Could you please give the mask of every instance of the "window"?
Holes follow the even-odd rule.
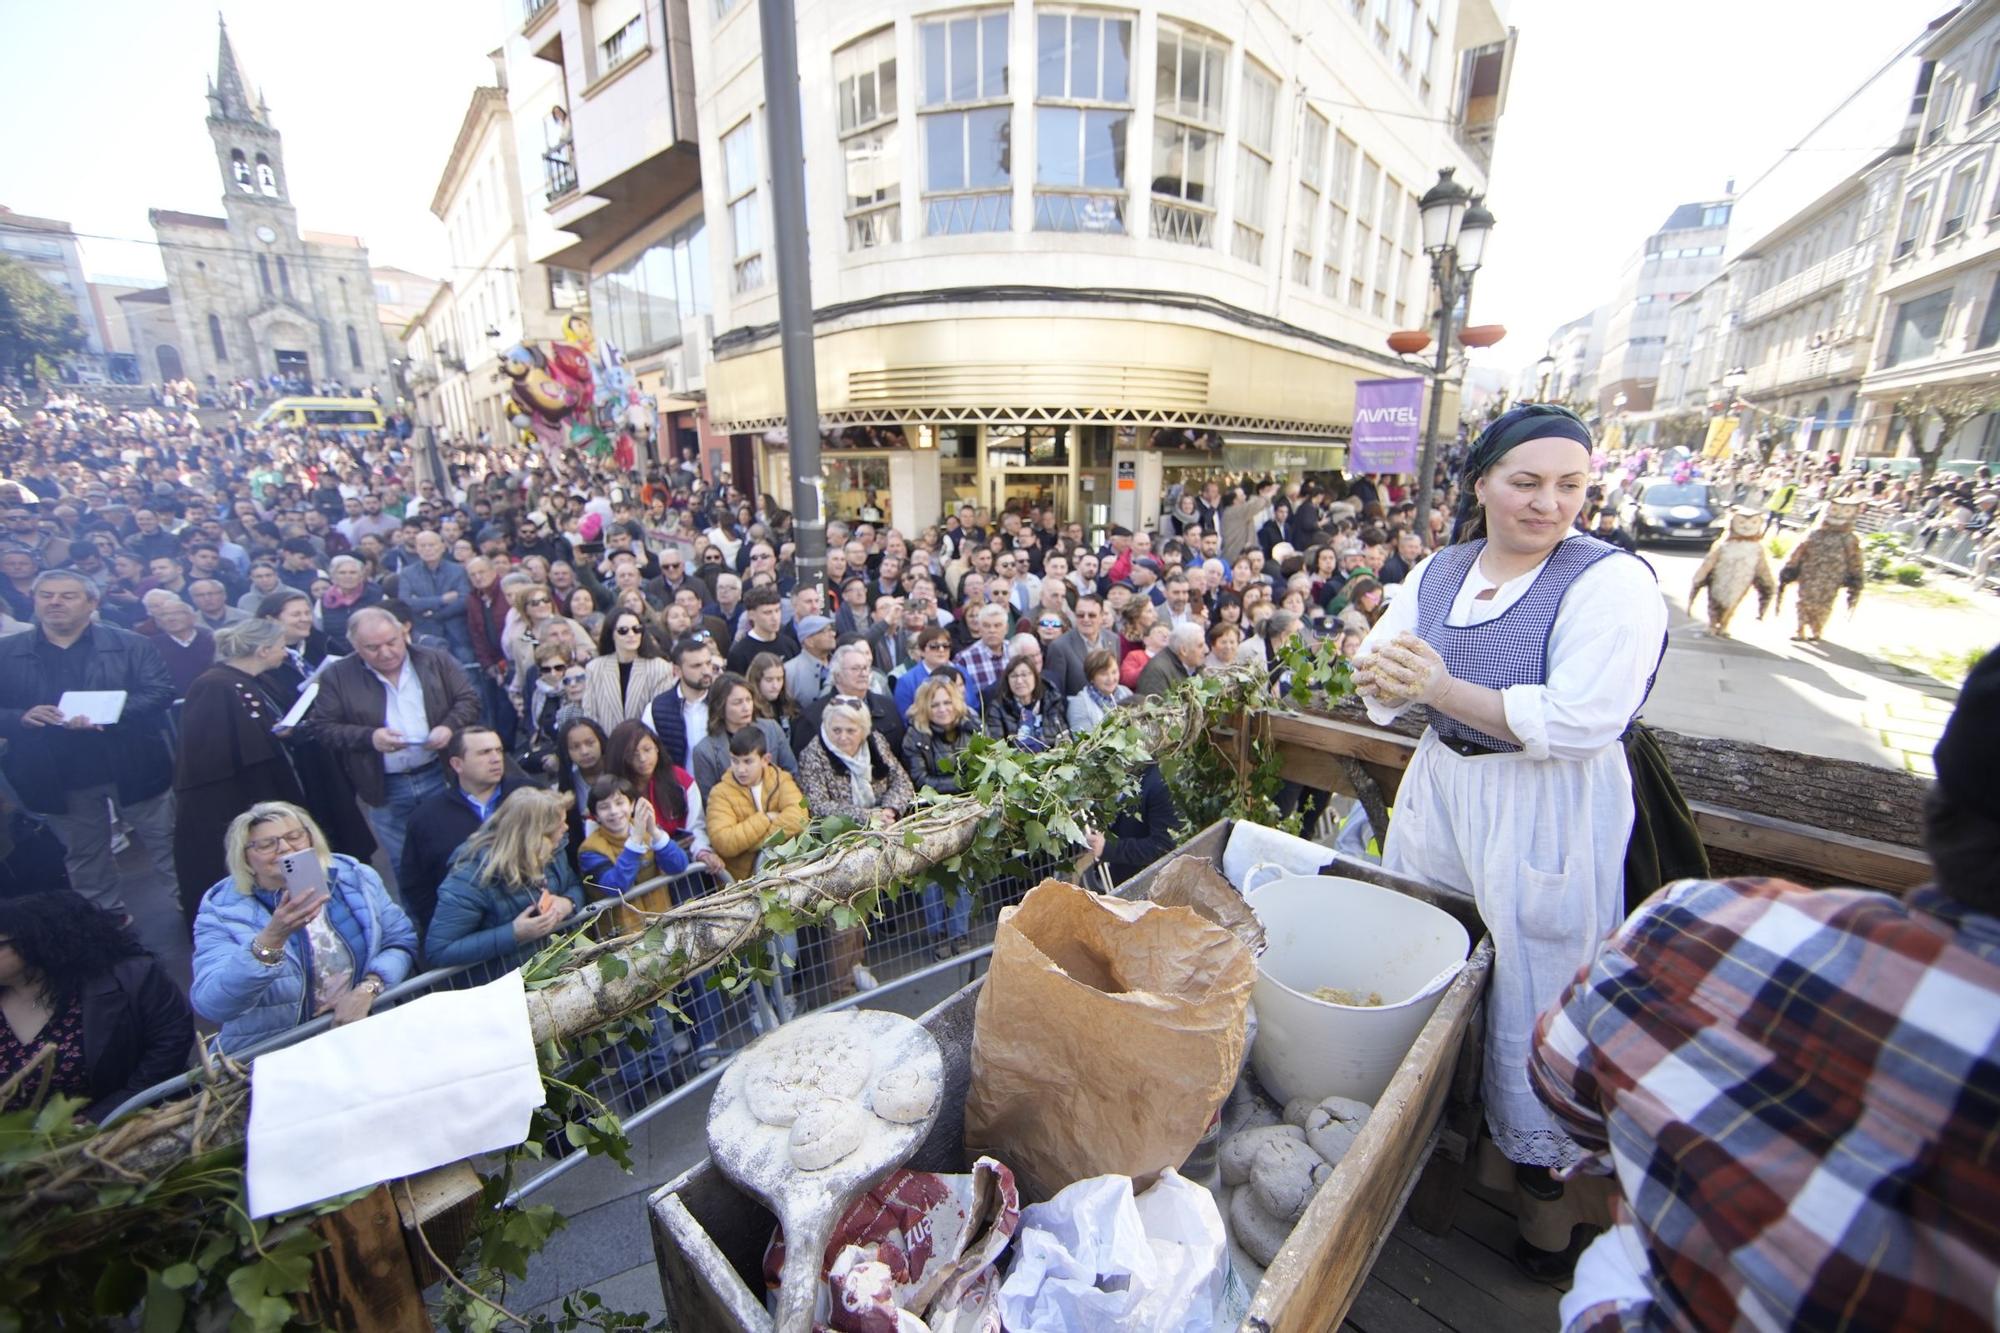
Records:
[[[1373,159],[1364,156],[1362,161],[1359,186],[1356,203],[1356,216],[1358,224],[1363,227],[1374,227],[1376,223],[1376,214],[1381,178],[1381,168]]]
[[[1413,301],[1421,311],[1425,284],[1428,280],[1426,269],[1419,259],[1420,215],[1417,195],[1406,193],[1403,197],[1403,224],[1400,242],[1399,274],[1396,289],[1395,324],[1402,328],[1410,327],[1409,313]]]
[[[254,192],[250,168],[242,149],[231,150],[231,170],[232,178],[237,186],[246,193]]]
[[[552,310],[571,310],[588,307],[589,302],[586,276],[574,270],[554,266],[550,266],[545,270],[548,284],[548,308]]]
[[[1929,189],[1914,192],[1905,202],[1892,259],[1899,259],[1913,253],[1927,218],[1930,199]]]
[[[593,276],[589,282],[589,311],[600,342],[619,348],[629,356],[680,343],[682,321],[711,312],[709,256],[704,219],[697,218],[619,267]]]
[[[602,78],[632,59],[647,47],[643,0],[593,0],[586,11],[594,48],[595,67],[590,76],[594,79]]]
[[[356,328],[351,324],[346,327],[346,337],[352,368],[356,370],[364,369],[364,364],[361,345]]]
[[[1966,223],[1974,200],[1978,167],[1977,163],[1969,163],[1959,168],[1952,176],[1938,233],[1938,239],[1942,240],[1960,232]]]
[[[1332,299],[1340,299],[1342,292],[1341,282],[1344,248],[1353,196],[1353,184],[1357,152],[1355,142],[1343,134],[1335,134],[1332,162],[1328,183],[1329,214],[1326,230],[1325,250],[1322,258],[1320,283],[1322,294]]]
[[[1730,221],[1732,206],[1727,204],[1709,206],[1704,209],[1703,218],[1700,225],[1704,227],[1715,227],[1726,226]]]
[[[1929,111],[1928,124],[1923,140],[1925,146],[1932,146],[1942,142],[1955,112],[1959,83],[1955,78],[1944,77],[1936,80],[1929,99]]]
[[[989,10],[928,19],[917,25],[922,70],[920,123],[923,132],[925,228],[932,235],[1011,230],[1011,106],[1009,88],[1009,13]]]
[[[848,249],[862,250],[899,240],[900,154],[897,120],[897,75],[893,27],[886,27],[834,53],[834,75],[838,97],[837,117],[846,181],[844,200]]]
[[[1942,336],[1950,301],[1950,288],[1901,304],[1897,310],[1884,366],[1892,366],[1933,354]]]
[[[1047,231],[1113,233],[1125,232],[1127,137],[1131,115],[1130,50],[1133,24],[1131,18],[1085,11],[1067,12],[1043,10],[1037,12],[1036,159],[1034,229]]]
[[[1432,69],[1439,32],[1436,16],[1428,16],[1418,28],[1418,41],[1413,63],[1421,100],[1428,104],[1432,93]]]
[[[1205,246],[1213,244],[1214,185],[1218,151],[1223,132],[1223,95],[1228,46],[1205,33],[1162,20],[1160,24],[1156,58],[1156,91],[1152,231],[1154,235],[1177,243]]]
[[[713,17],[718,20],[728,15],[736,6],[739,0],[712,0],[712,9]]]
[[[1323,115],[1309,108],[1305,111],[1298,152],[1300,176],[1297,192],[1297,216],[1294,226],[1294,240],[1290,263],[1290,278],[1295,284],[1310,288],[1313,280],[1313,244],[1317,233],[1318,211],[1325,170],[1325,154],[1329,123]]]
[[[267,255],[257,254],[256,261],[262,290],[267,296],[273,292],[268,259]]]
[[[1393,239],[1385,234],[1377,239],[1377,252],[1372,309],[1376,316],[1385,318],[1388,313],[1387,305],[1392,287],[1393,258],[1395,252]]]
[[[221,322],[218,316],[212,313],[207,318],[208,329],[215,358],[223,363],[229,360]]]
[[[2000,97],[2000,42],[1996,42],[1989,50],[1985,66],[1985,76],[1981,86],[1982,90],[1974,106],[1973,115],[1979,115],[1991,108]]]
[[[256,158],[256,166],[255,171],[258,188],[265,195],[275,197],[279,195],[276,174],[266,154],[259,153]]]
[[[1261,264],[1271,177],[1271,163],[1277,96],[1277,80],[1255,63],[1246,59],[1240,102],[1236,190],[1237,204],[1232,243],[1233,256],[1252,264]]]
[[[732,251],[732,291],[739,294],[754,290],[764,283],[764,265],[761,250],[761,221],[758,196],[758,155],[753,136],[753,121],[747,118],[723,137],[724,185],[730,224]]]
[[[280,255],[277,259],[277,268],[281,292],[285,298],[289,299],[293,296],[286,259]]]

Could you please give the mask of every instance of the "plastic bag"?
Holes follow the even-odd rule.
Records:
[[[998,1294],[999,1309],[1008,1333],[1208,1333],[1214,1325],[1228,1273],[1225,1230],[1212,1194],[1168,1169],[1153,1186],[1135,1199],[1129,1177],[1107,1175],[1075,1183],[1048,1201],[1023,1210],[1012,1267]]]

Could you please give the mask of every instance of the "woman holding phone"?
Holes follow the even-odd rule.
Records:
[[[200,1016],[219,1025],[218,1049],[232,1053],[327,1012],[336,1026],[365,1017],[382,991],[403,981],[415,967],[418,932],[370,866],[331,851],[324,834],[306,810],[285,800],[256,802],[231,822],[224,839],[229,874],[204,893],[195,915],[192,1002]]]
[[[425,960],[432,968],[484,963],[472,979],[490,979],[522,964],[541,948],[543,941],[584,906],[583,888],[562,849],[567,835],[568,794],[525,786],[508,795],[497,810],[462,846],[438,892],[438,901],[425,942]]]

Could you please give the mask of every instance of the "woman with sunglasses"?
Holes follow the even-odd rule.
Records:
[[[672,664],[666,659],[644,617],[635,611],[621,608],[606,616],[597,656],[586,665],[583,692],[583,710],[608,732],[627,720],[644,720],[654,697],[675,685],[677,677]]]
[[[541,646],[546,640],[563,639],[570,660],[583,663],[592,657],[591,639],[582,626],[558,613],[554,593],[544,584],[529,579],[509,588],[509,598],[514,612],[503,635],[503,645],[514,668],[514,690],[517,695],[525,692]]]

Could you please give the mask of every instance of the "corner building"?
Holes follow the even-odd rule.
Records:
[[[1490,0],[1322,0],[1299,7],[1211,0],[1133,6],[1014,3],[956,7],[902,0],[800,0],[799,39],[819,403],[826,435],[827,512],[852,515],[872,495],[898,527],[931,524],[958,504],[1052,503],[1065,519],[1132,522],[1163,481],[1213,470],[1315,471],[1342,462],[1357,379],[1414,373],[1384,348],[1391,329],[1426,326],[1432,313],[1416,203],[1444,166],[1482,192],[1512,39]],[[703,197],[712,268],[712,358],[702,371],[710,429],[726,438],[732,475],[789,496],[758,16],[749,0],[687,0]],[[599,331],[619,318],[592,303]]]

